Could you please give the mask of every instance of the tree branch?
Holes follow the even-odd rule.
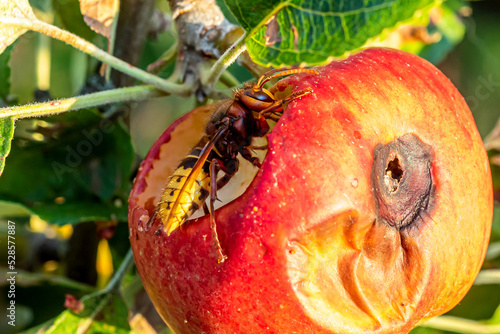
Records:
[[[151,19],[155,5],[155,0],[120,0],[120,11],[119,15],[114,48],[114,55],[126,62],[134,66],[138,65],[143,51],[143,47],[150,27]],[[135,79],[119,71],[114,71],[110,74],[115,87],[124,87],[133,85]]]
[[[231,46],[238,41],[244,33],[243,29],[230,23],[225,18],[222,12],[214,0],[169,0],[170,5],[178,32],[179,40],[179,48],[176,71],[180,74],[180,79],[195,83],[195,90],[198,100],[202,100],[211,93],[211,88],[204,85],[205,78],[201,78],[202,73],[208,73],[214,61],[219,58]]]

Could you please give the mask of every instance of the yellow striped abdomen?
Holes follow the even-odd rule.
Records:
[[[206,160],[198,173],[191,175],[194,166],[198,160],[200,152],[200,148],[195,148],[181,163],[171,177],[161,197],[157,213],[161,219],[164,225],[164,230],[168,235],[182,224],[195,212],[201,207],[207,198],[210,192],[210,162]]]

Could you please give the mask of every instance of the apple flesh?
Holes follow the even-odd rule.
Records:
[[[291,101],[280,120],[268,136],[268,152],[253,181],[237,198],[216,211],[217,227],[222,248],[229,259],[218,264],[207,216],[189,221],[169,236],[162,232],[155,234],[160,225],[147,229],[146,224],[172,171],[198,138],[211,107],[198,108],[174,123],[155,143],[139,171],[130,197],[129,212],[130,238],[138,271],[153,303],[165,321],[177,333],[406,333],[421,320],[444,313],[457,304],[470,288],[483,262],[490,234],[493,206],[491,179],[488,160],[470,110],[457,90],[443,74],[427,61],[405,52],[380,48],[364,50],[344,60],[316,68],[320,75],[296,75],[281,80],[272,88],[277,96],[311,87],[315,93]],[[250,168],[238,172],[238,178],[228,189],[233,192],[253,178]]]

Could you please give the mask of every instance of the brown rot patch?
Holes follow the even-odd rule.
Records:
[[[431,147],[423,142],[415,134],[406,134],[385,145],[379,145],[375,148],[371,176],[372,186],[377,207],[377,214],[379,219],[391,226],[401,229],[411,225],[422,212],[428,211],[433,200],[432,196],[434,188],[432,177],[432,165],[433,153]]]

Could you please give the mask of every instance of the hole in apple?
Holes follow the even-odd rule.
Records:
[[[386,170],[386,171],[392,178],[397,180],[398,182],[400,181],[403,174],[403,170],[401,168],[399,164],[399,160],[397,156],[396,156],[394,160],[390,161]]]
[[[397,156],[387,164],[385,181],[387,185],[387,186],[391,192],[395,192],[398,190],[398,186],[400,182],[404,172],[399,163],[399,160]]]
[[[374,149],[371,177],[378,218],[382,221],[391,226],[401,229],[411,225],[420,216],[421,212],[430,210],[429,204],[433,203],[434,184],[432,178],[432,163],[433,155],[432,148],[414,134],[408,133],[385,145],[379,145]]]
[[[204,127],[208,119],[211,115],[211,109],[206,109],[198,108],[185,116],[157,141],[145,161],[151,164],[141,167],[149,170],[144,178],[145,186],[142,193],[136,197],[139,205],[143,207],[152,215],[159,201],[165,187],[170,177],[181,162],[195,145],[199,140],[204,132]],[[239,169],[229,183],[217,191],[217,196],[219,200],[215,202],[215,209],[222,207],[243,194],[255,177],[259,169],[243,158],[239,154]],[[252,152],[262,163],[267,153],[267,140],[265,136],[261,138],[253,138],[252,145]],[[189,221],[205,215],[203,209],[199,209],[189,219]],[[223,172],[219,172],[218,177],[222,177]]]
[[[242,158],[241,155],[238,155],[239,165],[239,169],[227,184],[222,188],[217,190],[217,198],[219,199],[215,204],[215,210],[231,202],[243,194],[255,177],[259,169],[251,164],[250,162]],[[268,150],[267,149],[262,149],[262,147],[267,147],[267,139],[264,137],[260,138],[253,138],[252,143],[252,147],[256,147],[259,149],[251,150],[252,152],[259,160],[262,163]],[[190,220],[205,216],[203,210],[198,210],[188,219]],[[219,172],[219,179],[223,174],[223,172]],[[207,199],[207,206],[209,203],[209,199]]]

